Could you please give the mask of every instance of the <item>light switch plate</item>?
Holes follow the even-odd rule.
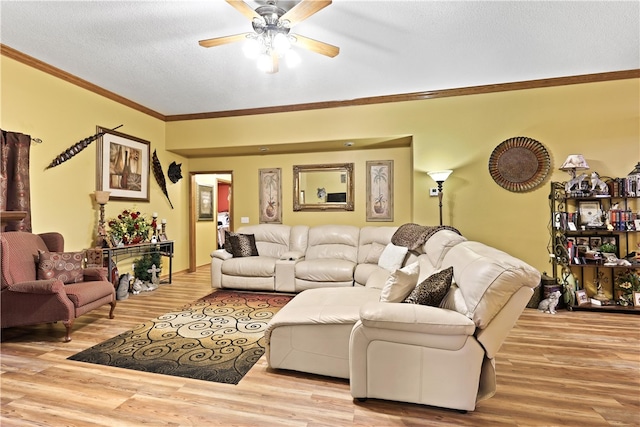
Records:
[[[246,224],[250,223],[249,222],[249,217],[241,217],[241,223]]]
[[[437,188],[430,188],[429,191],[429,195],[432,196],[436,196],[438,195],[438,191]]]

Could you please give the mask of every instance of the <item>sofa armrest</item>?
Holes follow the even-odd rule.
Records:
[[[48,280],[42,280],[22,282],[13,284],[8,286],[7,289],[12,292],[34,294],[50,294],[65,293],[64,289],[64,285],[62,281],[55,279]]]
[[[284,257],[288,254],[294,254],[294,252],[286,252],[280,259],[276,260],[275,267],[275,292],[282,292],[295,293],[295,265],[300,261],[304,259],[304,256],[299,258],[291,259],[288,257]]]
[[[88,267],[83,269],[83,275],[84,281],[109,281],[107,274],[107,269],[103,267]]]
[[[465,335],[470,336],[474,334],[476,326],[472,320],[455,311],[434,307],[415,304],[378,302],[364,304],[360,310],[360,318],[363,325],[369,328],[389,329],[398,331],[415,332],[437,335]]]
[[[289,251],[284,253],[280,256],[280,260],[297,261],[304,259],[304,255],[302,252],[296,251]]]
[[[223,260],[225,260],[233,258],[233,255],[225,250],[226,249],[219,249],[214,251],[209,255],[213,258],[217,258]]]

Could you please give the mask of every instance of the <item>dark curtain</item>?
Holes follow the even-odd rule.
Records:
[[[26,211],[27,215],[22,221],[10,222],[6,227],[7,231],[15,230],[31,232],[30,195],[29,164],[30,142],[32,137],[20,133],[1,130],[0,141],[1,145],[0,162],[0,211]]]

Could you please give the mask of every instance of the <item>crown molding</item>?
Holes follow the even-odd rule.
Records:
[[[112,100],[166,122],[256,115],[333,108],[422,100],[473,95],[541,88],[629,79],[640,78],[640,69],[636,69],[619,71],[525,81],[458,88],[362,98],[340,101],[332,101],[247,109],[176,115],[164,115],[96,85],[18,51],[4,44],[0,44],[0,53],[5,56]]]
[[[161,120],[166,121],[166,116],[160,113],[96,85],[37,59],[25,54],[6,45],[0,43],[0,53],[4,56],[13,59],[26,65],[51,75],[116,102]]]

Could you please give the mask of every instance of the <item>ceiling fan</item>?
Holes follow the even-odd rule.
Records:
[[[205,47],[213,47],[240,41],[246,41],[244,49],[247,56],[257,58],[259,69],[269,73],[276,73],[279,68],[280,59],[283,58],[292,66],[300,60],[295,51],[291,50],[291,46],[297,46],[330,57],[335,57],[340,52],[338,47],[297,34],[290,34],[291,28],[331,4],[332,0],[303,0],[288,11],[278,7],[274,0],[268,0],[266,4],[253,10],[248,4],[241,0],[225,0],[232,6],[246,17],[251,20],[254,32],[250,32],[222,37],[200,40],[199,45]]]

